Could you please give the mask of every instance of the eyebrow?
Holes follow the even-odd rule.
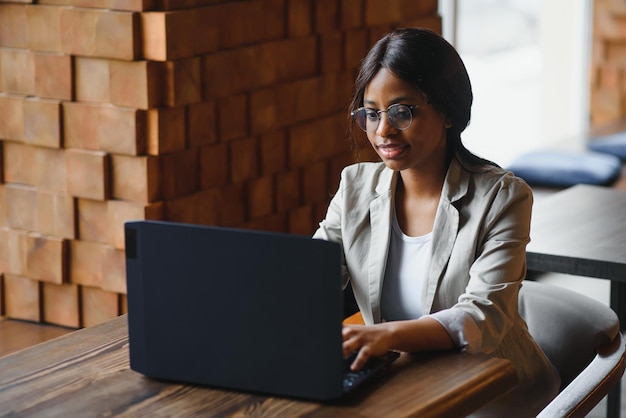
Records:
[[[396,104],[406,102],[411,102],[415,100],[415,98],[413,98],[406,96],[402,96],[400,97],[394,98],[391,102],[391,104]],[[375,105],[376,103],[375,101],[371,100],[365,100],[364,98],[364,105]]]

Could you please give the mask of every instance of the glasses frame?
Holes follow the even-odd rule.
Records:
[[[377,122],[375,127],[370,131],[366,129],[359,123],[357,118],[359,113],[363,111],[372,110],[374,109],[366,107],[361,107],[350,112],[350,114],[353,119],[359,128],[365,132],[375,132],[378,128],[380,124],[381,117],[381,113],[386,113],[388,121],[395,129],[400,130],[405,130],[411,127],[413,121],[414,113],[415,109],[419,107],[418,105],[410,105],[402,103],[396,103],[391,105],[385,110],[373,110],[377,115]],[[395,124],[393,119],[389,117],[389,111],[400,106],[408,108],[410,112],[411,118],[407,126],[405,127],[399,127]],[[365,117],[367,118],[367,113]],[[367,120],[364,122],[367,123]]]

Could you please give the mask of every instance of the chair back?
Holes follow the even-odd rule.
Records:
[[[519,294],[519,312],[526,322],[530,333],[560,374],[562,388],[568,385],[596,356],[599,347],[612,341],[618,336],[620,329],[619,319],[613,310],[596,300],[568,289],[534,281],[524,281]]]

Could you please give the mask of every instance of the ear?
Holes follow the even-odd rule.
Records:
[[[446,118],[444,122],[444,126],[447,130],[448,129],[452,127],[452,124],[449,119]]]

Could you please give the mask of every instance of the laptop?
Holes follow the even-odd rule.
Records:
[[[340,244],[298,235],[160,221],[130,221],[125,224],[125,241],[130,363],[131,369],[152,378],[281,396],[323,401],[342,398],[370,376],[385,368],[399,355],[395,353],[373,359],[361,373],[349,373],[342,351],[343,298],[341,289]]]

